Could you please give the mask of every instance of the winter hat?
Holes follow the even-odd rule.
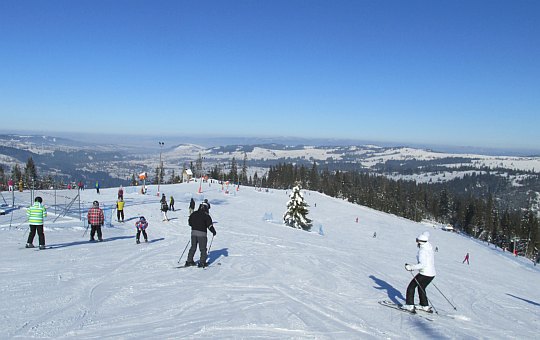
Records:
[[[39,196],[37,196],[34,201],[37,202],[42,203],[42,198]]]
[[[427,242],[429,238],[429,232],[426,231],[419,235],[416,239],[417,242]]]
[[[140,216],[140,220],[143,221],[145,221],[145,217],[144,216]]]
[[[97,200],[93,202],[93,206],[95,207],[99,207],[99,203]]]

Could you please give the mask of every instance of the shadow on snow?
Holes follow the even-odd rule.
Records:
[[[210,264],[218,260],[221,256],[226,257],[228,257],[228,248],[224,248],[222,249],[216,250],[212,250],[208,255],[207,262]]]
[[[52,249],[62,248],[81,245],[85,245],[89,243],[100,243],[98,242],[91,242],[86,240],[84,241],[79,241],[63,243],[53,244],[52,244],[48,246]],[[135,236],[120,236],[118,237],[105,238],[102,242],[107,242],[119,240],[124,239],[135,238]]]
[[[396,289],[391,285],[385,281],[376,277],[370,274],[369,278],[371,278],[378,286],[373,287],[378,290],[386,290],[388,298],[392,301],[392,302],[401,304],[402,302],[398,301],[398,298],[405,302],[405,299],[399,290]]]

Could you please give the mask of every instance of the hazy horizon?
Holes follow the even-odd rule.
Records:
[[[333,146],[366,145],[372,144],[382,147],[408,147],[432,150],[436,152],[448,152],[462,154],[466,153],[505,156],[540,156],[540,148],[498,148],[478,146],[456,145],[447,145],[423,143],[415,143],[337,138],[306,138],[290,136],[263,136],[259,137],[253,136],[213,135],[166,135],[160,136],[149,134],[140,134],[82,133],[77,133],[66,131],[52,131],[8,130],[0,129],[0,134],[9,135],[20,135],[43,136],[63,138],[75,141],[99,144],[111,143],[129,146],[142,146],[148,149],[160,149],[159,142],[165,142],[163,148],[168,149],[179,144],[194,144],[206,147],[214,147],[231,145],[278,144],[293,146],[299,145],[322,146]]]

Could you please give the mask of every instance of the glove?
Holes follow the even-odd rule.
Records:
[[[215,228],[212,232],[213,236],[216,236],[217,232],[216,233]]]
[[[405,269],[408,271],[412,271],[413,270],[411,266],[412,265],[406,264],[405,265]]]

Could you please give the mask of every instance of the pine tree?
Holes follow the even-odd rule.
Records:
[[[179,181],[179,176],[177,176],[174,169],[171,169],[170,176],[170,183],[173,184],[178,183]]]
[[[217,179],[221,178],[220,177],[220,170],[218,164],[215,164],[211,171],[210,172],[210,178]]]
[[[153,183],[158,184],[156,183],[161,183],[160,171],[160,167],[158,165],[155,170],[155,174],[154,176]]]
[[[316,162],[314,161],[310,172],[309,179],[309,189],[314,190],[320,190],[319,186],[320,178]]]
[[[18,164],[15,164],[12,169],[11,177],[13,180],[15,184],[15,186],[18,186],[19,183],[22,179],[22,173],[20,168]]]
[[[253,181],[253,186],[258,187],[260,187],[259,179],[257,171],[256,170],[253,176],[252,183]]]
[[[0,164],[0,186],[1,190],[6,190],[4,189],[7,185],[7,183],[5,174],[3,165]]]
[[[241,175],[240,182],[244,184],[247,184],[248,180],[247,171],[247,155],[244,151],[244,157],[241,171]]]
[[[195,171],[195,175],[198,177],[202,177],[206,174],[203,173],[203,158],[200,152],[197,161],[196,159]]]
[[[238,172],[237,163],[235,159],[235,157],[233,157],[231,161],[231,166],[229,174],[229,180],[234,183],[237,183],[238,179]]]
[[[312,220],[307,217],[308,211],[308,206],[304,199],[303,195],[301,193],[299,183],[293,187],[290,195],[290,199],[287,205],[287,210],[283,218],[286,225],[293,228],[302,229],[306,231],[310,230],[312,226]]]
[[[27,187],[32,188],[34,188],[36,184],[37,179],[37,172],[34,161],[33,161],[32,157],[29,157],[26,164],[24,171],[24,181]]]

